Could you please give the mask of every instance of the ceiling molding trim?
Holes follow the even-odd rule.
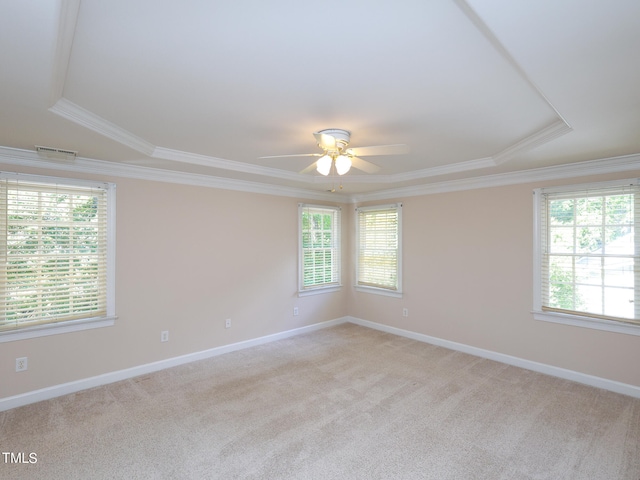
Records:
[[[81,126],[89,129],[97,133],[148,156],[155,158],[228,170],[277,178],[309,183],[313,182],[312,177],[293,172],[218,158],[199,154],[159,147],[154,145],[109,121],[62,97],[48,110]]]
[[[60,9],[55,51],[53,61],[49,100],[49,106],[52,107],[63,95],[66,78],[71,55],[77,21],[80,5],[80,0],[62,0],[60,3]]]
[[[353,194],[350,198],[353,203],[378,200],[383,200],[457,191],[506,186],[518,184],[558,180],[568,178],[575,178],[587,176],[640,170],[640,153],[629,155],[581,162],[565,165],[555,166],[508,173],[489,175],[480,177],[434,183],[430,184],[396,188],[366,194]]]
[[[35,168],[42,168],[59,171],[105,176],[109,176],[187,185],[289,197],[331,201],[348,201],[348,197],[344,194],[329,193],[297,188],[198,174],[187,173],[112,162],[79,157],[71,164],[43,159],[32,151],[0,146],[0,163],[7,165],[21,166]]]
[[[119,143],[127,146],[143,154],[151,156],[155,148],[152,144],[120,127],[64,98],[60,98],[49,110],[54,113],[75,123],[113,140]]]
[[[413,180],[419,178],[424,178],[462,172],[472,170],[476,170],[495,166],[494,158],[489,157],[460,162],[454,164],[438,166],[416,171],[390,175],[390,182],[397,182]]]
[[[548,126],[530,136],[514,144],[496,155],[492,157],[496,165],[500,165],[515,157],[518,154],[535,148],[551,141],[574,130],[563,120],[559,120]]]
[[[309,183],[313,181],[310,176],[283,170],[266,167],[229,160],[198,154],[161,147],[155,147],[152,157],[161,159],[222,169],[236,171],[244,173],[260,175],[295,181],[303,181]]]
[[[447,165],[432,167],[421,170],[407,172],[389,175],[379,175],[351,174],[338,177],[315,175],[311,177],[315,183],[333,183],[337,180],[344,184],[366,183],[373,184],[381,184],[396,183],[449,174],[492,167],[496,166],[494,160],[490,157],[484,158]]]
[[[542,91],[515,59],[509,51],[472,7],[468,4],[466,0],[454,0],[455,3],[471,22],[493,47],[511,66],[534,90],[548,105],[555,113],[559,119],[569,127],[569,123],[565,119]]]
[[[311,190],[212,176],[179,172],[78,157],[73,164],[43,159],[33,151],[0,146],[0,164],[12,165],[105,176],[110,176],[214,188],[297,198],[332,201],[341,201],[354,203],[459,191],[563,179],[640,170],[640,153],[630,155],[587,161],[564,165],[450,181],[384,190],[378,192],[359,194],[320,192]]]

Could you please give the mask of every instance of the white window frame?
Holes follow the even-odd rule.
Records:
[[[402,281],[402,203],[393,203],[395,204],[376,205],[356,208],[355,223],[355,232],[356,237],[355,246],[355,283],[354,287],[356,291],[399,298],[403,298]],[[379,286],[366,285],[361,284],[360,275],[360,218],[359,216],[361,212],[379,211],[382,210],[395,210],[397,214],[397,243],[396,272],[397,280],[395,289]]]
[[[101,182],[36,175],[5,172],[0,172],[0,179],[14,180],[52,185],[63,185],[87,188],[96,188],[106,191],[107,199],[106,219],[107,249],[106,272],[106,315],[97,317],[91,317],[25,327],[0,332],[0,343],[8,342],[90,329],[106,327],[114,325],[117,317],[115,311],[115,245],[116,185],[112,183]]]
[[[298,205],[298,280],[298,296],[303,296],[334,292],[340,290],[342,286],[341,275],[342,252],[341,239],[342,222],[341,217],[341,208],[336,206],[319,205],[300,203]],[[314,210],[325,214],[329,213],[333,216],[332,227],[332,250],[333,272],[335,276],[334,281],[329,283],[317,284],[306,286],[304,284],[304,260],[303,231],[303,213],[309,210]]]
[[[534,235],[533,296],[533,318],[537,320],[612,332],[636,335],[640,335],[640,325],[589,314],[581,315],[574,312],[568,313],[544,310],[543,303],[543,253],[542,236],[544,227],[542,223],[542,207],[543,195],[549,193],[577,193],[587,190],[594,190],[635,185],[640,185],[639,179],[613,181],[544,188],[538,188],[533,191],[534,203],[534,226],[533,231]],[[640,225],[634,225],[636,240],[638,245],[640,234]],[[639,205],[639,198],[635,198],[635,204]],[[638,273],[636,273],[636,282],[638,282]],[[635,217],[639,218],[637,211]]]

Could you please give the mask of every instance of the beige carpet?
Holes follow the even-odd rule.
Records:
[[[37,464],[7,465],[0,455],[0,478],[7,479],[357,479],[625,479],[640,480],[640,400],[357,326],[346,324],[78,393],[0,413],[0,451],[37,453]]]

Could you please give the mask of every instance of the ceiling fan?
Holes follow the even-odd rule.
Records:
[[[308,156],[320,158],[299,173],[307,173],[315,169],[321,174],[327,177],[333,170],[339,175],[345,175],[352,166],[367,173],[374,173],[379,170],[379,166],[358,157],[364,156],[395,155],[408,153],[409,149],[407,145],[401,144],[348,148],[351,132],[343,129],[330,128],[313,133],[318,146],[322,149],[322,153],[313,153],[267,156],[259,157],[263,159],[270,158],[297,157]]]

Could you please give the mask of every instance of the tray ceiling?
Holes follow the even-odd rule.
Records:
[[[76,151],[83,158],[125,165],[319,191],[341,182],[345,192],[367,192],[548,167],[640,153],[640,62],[636,61],[640,37],[640,3],[634,0],[603,2],[500,2],[493,0],[403,1],[377,4],[355,1],[297,2],[221,1],[156,2],[151,0],[5,2],[0,8],[0,32],[2,73],[0,146],[29,150],[41,145]],[[259,159],[263,156],[319,152],[312,133],[327,128],[348,129],[353,147],[401,143],[410,146],[408,155],[367,157],[381,169],[375,175],[353,170],[339,178],[297,173],[315,159],[308,157]]]

